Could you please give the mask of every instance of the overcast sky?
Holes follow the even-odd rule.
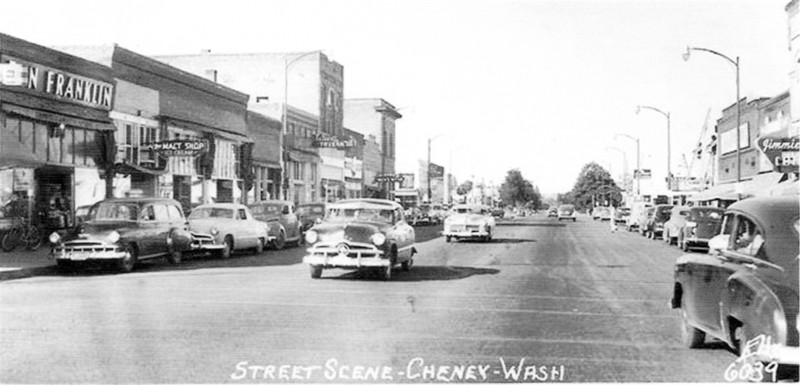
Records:
[[[205,48],[217,52],[270,52],[320,50],[345,67],[345,98],[382,97],[399,108],[404,117],[397,122],[398,172],[415,172],[417,160],[426,158],[427,139],[433,136],[432,161],[452,169],[461,181],[471,177],[501,183],[508,169],[517,168],[545,194],[570,191],[582,166],[594,160],[618,175],[622,170],[622,154],[605,148],[610,145],[627,151],[631,171],[635,164],[635,145],[624,139],[613,140],[615,132],[641,137],[642,167],[654,169],[654,180],[663,180],[666,167],[666,118],[649,110],[636,115],[636,105],[649,105],[671,113],[672,121],[672,171],[684,175],[682,156],[696,144],[710,108],[710,130],[723,108],[735,102],[735,68],[720,57],[695,52],[687,63],[681,57],[688,45],[712,49],[741,60],[741,94],[750,98],[775,96],[789,88],[790,61],[785,0],[720,1],[511,1],[505,0],[459,1],[238,1],[39,1],[15,1],[3,3],[0,31],[45,46],[87,45],[115,43],[142,54],[196,53]]]

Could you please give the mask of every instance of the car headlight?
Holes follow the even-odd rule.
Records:
[[[213,236],[215,236],[219,234],[219,230],[215,227],[212,227],[210,230],[210,234]]]
[[[48,238],[51,244],[57,244],[61,238],[57,232],[52,232],[54,233],[50,234],[49,238]]]
[[[109,243],[116,243],[120,238],[120,234],[116,231],[112,231],[106,238]]]
[[[381,233],[374,233],[370,238],[373,243],[377,246],[380,246],[384,244],[386,239],[385,235]]]
[[[318,235],[316,231],[310,230],[305,233],[305,239],[306,243],[311,244],[315,243],[318,239]]]

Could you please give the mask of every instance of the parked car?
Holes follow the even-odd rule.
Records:
[[[558,209],[554,207],[549,209],[548,212],[547,216],[550,217],[558,217]]]
[[[639,228],[641,216],[646,216],[646,209],[653,206],[648,202],[634,202],[631,206],[630,210],[630,214],[626,218],[625,226],[628,231],[632,231]],[[642,221],[642,223],[646,223],[646,221]]]
[[[558,207],[557,211],[559,216],[557,216],[559,221],[564,220],[571,220],[576,223],[577,217],[577,213],[575,210],[574,205],[570,204],[563,204]]]
[[[592,211],[592,218],[595,220],[600,220],[602,221],[607,220],[611,220],[611,212],[609,208],[607,207],[599,206],[601,207],[595,207]]]
[[[685,225],[679,233],[677,242],[679,247],[683,250],[687,252],[695,248],[708,248],[708,243],[709,239],[718,234],[721,228],[724,209],[712,207],[692,207],[686,220]]]
[[[197,206],[188,217],[189,229],[195,232],[210,234],[214,237],[215,243],[225,246],[217,253],[220,258],[229,258],[233,251],[251,249],[260,254],[266,245],[274,240],[274,236],[269,236],[269,226],[264,222],[257,220],[245,205],[230,203],[214,203]]]
[[[708,336],[720,340],[744,356],[757,352],[754,360],[776,362],[780,364],[793,364],[793,377],[797,381],[797,366],[800,362],[800,351],[798,347],[798,232],[800,228],[800,203],[796,196],[749,198],[732,204],[725,213],[721,234],[711,239],[712,248],[708,254],[684,254],[676,260],[674,290],[671,303],[673,308],[679,309],[683,323],[682,340],[688,348],[701,348]],[[768,342],[757,347],[759,340]]]
[[[180,264],[184,253],[213,251],[218,252],[223,246],[215,243],[212,235],[190,231],[179,202],[171,199],[157,198],[117,198],[104,200],[95,204],[90,210],[91,216],[74,231],[62,237],[58,232],[51,233],[49,239],[53,245],[52,254],[59,269],[63,269],[83,264],[96,263],[113,263],[122,272],[130,272],[138,261],[142,260],[163,257],[171,264]]]
[[[490,211],[486,206],[476,205],[458,205],[453,207],[453,214],[446,219],[444,225],[444,230],[442,233],[445,237],[446,242],[450,242],[454,237],[456,240],[465,239],[479,239],[489,243],[492,237],[492,231],[495,226],[495,219],[490,215]]]
[[[303,258],[303,262],[309,265],[312,278],[320,278],[324,269],[334,268],[353,269],[378,269],[383,279],[387,280],[391,279],[393,267],[399,264],[405,272],[413,265],[413,257],[415,253],[415,230],[406,222],[402,207],[396,202],[379,199],[352,199],[330,204],[323,222],[313,226],[305,235],[305,240],[310,246],[307,250],[308,254]]]
[[[686,223],[690,212],[690,207],[686,206],[674,206],[672,209],[668,220],[664,223],[662,237],[665,243],[670,244],[678,244],[679,235]]]
[[[300,221],[295,211],[295,207],[292,202],[279,200],[267,200],[248,205],[248,207],[257,220],[265,222],[270,226],[269,231],[269,237],[273,238],[270,245],[275,249],[283,249],[288,242],[298,247],[302,243],[303,239]]]
[[[627,221],[627,219],[630,215],[630,211],[631,211],[629,207],[620,207],[615,210],[615,211],[613,220],[618,224],[620,223],[625,224]]]
[[[442,223],[447,215],[447,213],[442,204],[432,204],[430,209],[429,215],[432,219],[432,222],[437,225]]]
[[[324,218],[326,203],[309,203],[307,204],[302,204],[298,205],[296,212],[300,222],[301,222],[301,231],[304,232],[311,228],[316,223]]]
[[[429,225],[436,224],[440,223],[440,217],[433,212],[431,205],[424,203],[418,206],[414,213],[414,217],[410,221],[412,225],[416,226],[423,225]]]
[[[504,218],[505,214],[505,210],[504,209],[499,207],[496,207],[491,210],[491,215],[496,218]]]
[[[671,211],[673,207],[672,205],[656,205],[654,208],[653,213],[648,219],[648,221],[645,227],[645,234],[651,239],[658,239],[662,236],[664,224],[670,219]]]

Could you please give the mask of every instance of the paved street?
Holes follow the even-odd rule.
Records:
[[[487,244],[474,242],[445,243],[433,227],[418,229],[417,262],[408,273],[396,270],[391,282],[380,281],[377,276],[327,269],[320,280],[311,280],[308,267],[300,263],[302,248],[263,252],[260,256],[242,255],[227,261],[195,259],[176,269],[159,260],[127,274],[96,272],[32,278],[0,282],[0,382],[279,382],[339,382],[443,382],[568,381],[575,382],[648,381],[723,381],[724,369],[737,358],[719,343],[700,350],[687,350],[680,345],[677,313],[668,308],[672,285],[672,266],[680,250],[624,231],[610,235],[607,222],[595,222],[582,215],[576,224],[541,216],[519,219],[497,228],[493,242]]]

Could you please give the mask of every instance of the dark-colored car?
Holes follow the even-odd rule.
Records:
[[[670,219],[671,211],[673,207],[672,205],[655,205],[652,216],[650,216],[645,227],[645,233],[649,239],[659,239],[663,233],[664,224]]]
[[[396,202],[379,199],[351,199],[329,204],[323,223],[315,224],[305,235],[305,240],[310,246],[303,262],[309,265],[312,278],[320,278],[323,270],[331,268],[356,269],[374,269],[379,271],[382,278],[386,280],[390,279],[394,265],[400,265],[405,272],[413,265],[413,256],[416,252],[415,247],[415,230],[405,220],[403,208]]]
[[[707,336],[721,340],[744,357],[755,354],[755,360],[795,365],[787,369],[797,381],[797,365],[800,361],[798,346],[798,252],[798,232],[800,228],[800,201],[795,197],[748,198],[731,205],[725,213],[721,233],[710,240],[712,247],[708,254],[691,253],[682,255],[676,262],[674,291],[671,303],[673,308],[680,309],[683,322],[683,342],[690,348],[702,347]]]
[[[680,248],[687,252],[695,248],[707,248],[709,240],[720,232],[724,209],[712,207],[692,207],[689,211],[684,227],[679,231],[677,243]]]
[[[326,203],[309,203],[307,204],[301,204],[297,206],[296,212],[301,224],[301,231],[304,232],[311,228],[316,223],[324,218]]]
[[[170,264],[179,264],[185,252],[218,250],[223,246],[215,244],[210,234],[191,233],[179,202],[171,199],[157,198],[122,198],[104,200],[92,206],[88,218],[72,232],[62,237],[56,232],[50,234],[50,241],[55,245],[52,250],[52,255],[60,269],[88,263],[114,263],[122,272],[130,272],[138,261],[165,256]]]
[[[493,217],[498,218],[504,218],[505,214],[505,210],[504,209],[499,207],[496,207],[492,209],[491,213]]]
[[[558,217],[558,209],[554,207],[549,209],[548,212],[547,216],[550,217]]]
[[[271,246],[275,249],[283,249],[288,242],[298,246],[302,243],[303,237],[300,221],[295,211],[295,207],[293,203],[289,201],[277,200],[267,200],[247,205],[256,219],[268,223],[270,227],[268,236],[272,239]]]

